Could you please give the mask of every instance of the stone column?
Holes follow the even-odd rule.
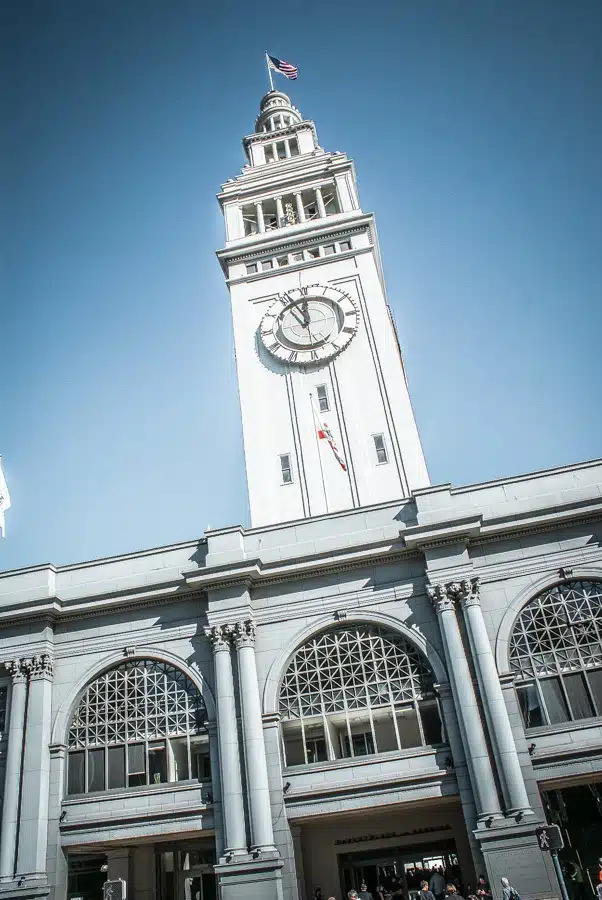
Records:
[[[484,732],[470,673],[455,612],[455,587],[452,583],[447,585],[438,584],[427,586],[427,591],[436,610],[442,635],[449,677],[476,804],[478,821],[489,824],[495,819],[501,817],[498,796]]]
[[[225,842],[224,857],[247,855],[247,848],[239,749],[232,662],[230,652],[233,627],[229,625],[217,625],[206,629],[206,633],[212,642],[214,654],[220,780],[222,797],[222,812],[224,823]]]
[[[255,204],[258,227],[259,233],[265,233],[265,223],[264,219],[262,203],[257,201]]]
[[[262,718],[255,655],[255,635],[256,627],[254,621],[249,620],[236,623],[235,628],[235,640],[238,657],[239,685],[240,694],[251,829],[251,849],[255,852],[275,852],[274,839]]]
[[[5,669],[12,677],[12,688],[9,723],[4,796],[0,837],[0,880],[12,879],[15,871],[17,824],[22,757],[23,736],[27,688],[27,671],[23,659],[4,662]]]
[[[216,858],[219,859],[224,855],[224,831],[222,805],[222,800],[219,758],[219,752],[217,730],[217,723],[213,721],[207,723],[207,727],[209,739],[212,785],[213,808],[216,850]]]
[[[295,199],[297,215],[297,219],[299,223],[305,222],[305,212],[303,207],[302,196],[300,192],[294,193]]]
[[[316,200],[318,211],[319,217],[322,218],[326,217],[326,212],[321,190],[320,186],[315,189]]]
[[[501,777],[506,813],[521,818],[526,814],[532,814],[509,718],[495,662],[480,603],[478,578],[462,580],[454,585],[456,596],[462,607],[491,741]]]
[[[17,862],[17,875],[32,878],[45,878],[48,828],[51,718],[53,658],[45,653],[33,657],[29,666],[29,683],[22,778],[24,788],[21,799]]]
[[[284,218],[284,212],[283,205],[281,197],[276,197],[275,200],[276,204],[277,218],[277,227],[282,227],[285,223],[283,222]]]

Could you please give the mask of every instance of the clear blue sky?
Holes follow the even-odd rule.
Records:
[[[49,561],[60,564],[195,538],[208,526],[249,522],[228,296],[214,253],[224,238],[215,192],[244,164],[240,137],[252,130],[259,101],[267,86],[263,49],[299,65],[299,81],[288,84],[295,105],[316,122],[322,146],[348,152],[356,161],[363,210],[376,212],[391,303],[398,323],[415,410],[433,482],[468,483],[584,460],[602,454],[600,337],[602,329],[602,4],[597,0],[349,0],[344,4],[291,0],[259,5],[237,0],[215,4],[192,0],[5,0],[1,22],[0,251],[0,448],[13,501],[0,551],[0,570]]]

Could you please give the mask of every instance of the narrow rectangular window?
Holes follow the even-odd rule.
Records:
[[[291,157],[299,155],[299,147],[298,142],[296,138],[291,138],[289,144]]]
[[[597,715],[602,716],[602,669],[596,669],[587,672],[587,677],[592,695],[593,695],[597,709]]]
[[[290,454],[280,454],[280,460],[282,480],[282,484],[289,484],[293,482],[292,474],[291,461]]]
[[[286,158],[286,149],[285,142],[278,142],[276,146],[278,158],[279,160]]]
[[[263,271],[270,270],[273,268],[273,263],[272,259],[268,259],[261,262],[261,266]]]
[[[537,689],[535,684],[517,687],[517,696],[525,729],[541,726],[545,723]]]
[[[148,754],[149,762],[149,782],[152,784],[159,784],[167,781],[167,760],[165,742],[161,742],[154,744],[149,744]]]
[[[245,235],[257,234],[259,230],[256,207],[253,205],[249,205],[242,208],[243,222]]]
[[[571,720],[559,677],[541,679],[540,684],[550,724],[558,724]]]
[[[128,745],[127,755],[128,757],[128,786],[132,787],[146,784],[146,772],[145,745],[142,743]]]
[[[351,250],[351,242],[349,241],[341,241],[339,244],[339,248],[340,252],[343,252]]]
[[[247,275],[254,274],[258,272],[258,264],[256,263],[246,264],[246,273]]]
[[[383,434],[374,434],[373,437],[375,449],[376,450],[377,462],[379,464],[384,464],[388,462],[388,458],[384,440]]]
[[[73,751],[69,753],[68,764],[68,794],[77,794],[85,792],[85,750]]]
[[[316,387],[316,391],[320,410],[322,413],[330,410],[327,390],[327,386],[323,384]]]
[[[88,750],[88,783],[87,788],[88,792],[104,791],[105,787],[105,752],[103,748]]]
[[[266,163],[270,163],[274,161],[273,145],[269,144],[265,144],[265,155]]]
[[[324,253],[325,256],[334,255],[335,253],[335,246],[333,245],[324,245],[323,249]]]
[[[318,248],[313,248],[307,251],[310,259],[315,259],[320,257],[320,249]]]
[[[125,787],[125,748],[122,744],[118,746],[108,746],[108,789]]]
[[[572,714],[572,718],[577,720],[594,716],[594,710],[588,693],[583,673],[576,673],[564,676],[564,684],[568,698]]]

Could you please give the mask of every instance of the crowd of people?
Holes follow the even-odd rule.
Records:
[[[393,876],[376,885],[371,891],[365,882],[361,884],[359,891],[354,890],[348,891],[347,900],[463,900],[466,895],[467,900],[492,900],[492,895],[485,877],[480,875],[475,889],[469,886],[465,895],[459,867],[452,865],[445,869],[441,866],[432,868],[411,868],[405,871],[405,877]],[[326,900],[320,888],[315,889],[313,900]],[[336,900],[333,896],[327,900]],[[510,897],[504,900],[515,900]]]

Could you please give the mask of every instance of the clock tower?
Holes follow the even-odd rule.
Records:
[[[226,246],[218,254],[230,290],[252,526],[263,526],[407,497],[412,491],[430,484],[410,400],[399,345],[387,301],[374,216],[361,211],[353,162],[344,153],[324,151],[318,144],[314,123],[303,118],[284,93],[273,89],[262,99],[254,133],[242,139],[248,162],[239,176],[226,182],[218,196],[226,223]]]

